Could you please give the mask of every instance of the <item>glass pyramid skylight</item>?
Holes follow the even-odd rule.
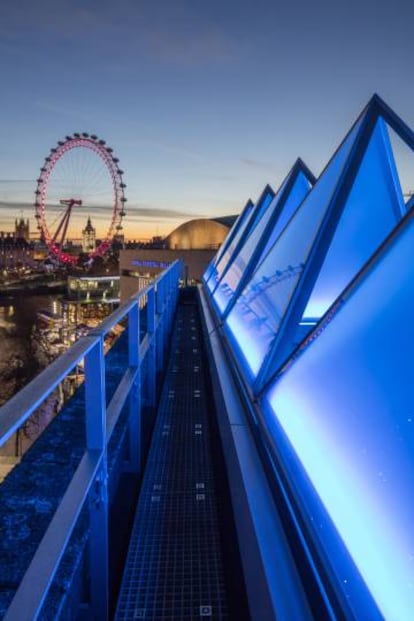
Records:
[[[414,407],[412,347],[414,336],[412,313],[414,305],[414,222],[408,216],[386,245],[343,296],[336,308],[309,337],[309,343],[272,383],[264,398],[267,423],[278,444],[281,455],[286,454],[285,466],[290,477],[300,489],[301,496],[319,529],[315,531],[335,567],[351,606],[354,585],[351,574],[342,565],[341,545],[345,545],[386,621],[412,621],[414,606],[413,570],[414,548]],[[325,510],[340,536],[330,538]],[[309,480],[323,504],[324,509],[316,502]],[[297,466],[292,451],[302,466]]]
[[[213,299],[221,316],[232,306],[247,279],[260,261],[266,247],[269,237],[282,227],[279,222],[287,222],[309,191],[314,181],[314,177],[308,170],[301,160],[298,160],[284,180],[272,201],[264,212],[253,231],[248,236],[244,244],[236,255],[221,279],[213,295]]]
[[[240,248],[243,244],[246,238],[254,229],[256,225],[274,197],[274,193],[270,186],[267,185],[261,195],[254,207],[238,229],[233,238],[228,244],[217,263],[213,267],[211,275],[207,283],[208,288],[212,293],[216,288],[218,283],[238,252]]]

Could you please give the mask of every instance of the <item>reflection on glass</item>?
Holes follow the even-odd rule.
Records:
[[[277,229],[280,231],[279,220],[286,221],[286,214],[292,215],[310,189],[310,183],[306,176],[300,171],[296,178],[290,193],[283,205],[279,202],[291,177],[290,173],[286,178],[268,208],[264,213],[256,227],[248,237],[246,241],[221,280],[214,294],[214,299],[220,312],[224,313],[232,299],[242,276],[246,269],[258,245],[262,244],[262,238],[265,233],[265,242],[268,236],[266,229],[269,225],[269,221],[274,215],[276,210],[280,212],[279,216],[273,231]]]
[[[241,354],[246,361],[248,373],[256,377],[262,363],[282,319],[304,266],[307,256],[324,215],[360,126],[360,120],[353,127],[311,191],[289,222],[276,242],[253,275],[252,279],[243,291],[227,318],[225,325],[231,336],[242,350]]]
[[[251,233],[274,197],[273,191],[269,188],[263,193],[256,205],[237,232],[232,240],[228,245],[221,258],[213,269],[211,276],[207,284],[207,286],[211,292],[215,289],[218,283],[237,252],[238,247],[242,241],[246,231]]]
[[[222,244],[220,248],[211,261],[206,270],[203,276],[204,283],[207,283],[211,275],[214,270],[215,265],[219,262],[223,254],[239,229],[243,226],[243,224],[250,214],[254,206],[253,202],[250,199],[246,204],[244,208],[234,223],[225,239]]]
[[[414,222],[408,219],[367,273],[356,282],[331,322],[273,384],[265,397],[271,428],[273,416],[284,432],[277,438],[288,454],[297,456],[346,547],[385,619],[389,621],[412,621],[414,606],[414,418],[413,364],[411,346],[414,341],[412,310],[414,303]],[[305,482],[300,490],[306,511],[313,510],[313,524],[323,523],[323,512],[318,504],[312,503],[313,491]],[[343,585],[351,578],[337,565],[338,577]],[[318,533],[322,547],[327,545],[324,528]],[[333,561],[336,557],[334,549],[329,548],[325,551]],[[288,457],[285,466],[289,469],[295,460]],[[373,618],[360,615],[356,618]]]

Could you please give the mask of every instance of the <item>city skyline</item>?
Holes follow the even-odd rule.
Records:
[[[268,0],[261,0],[254,5],[246,2],[160,2],[154,4],[124,0],[117,4],[94,0],[67,2],[44,0],[34,4],[24,0],[17,6],[3,4],[0,8],[0,65],[4,83],[0,123],[0,230],[8,230],[21,210],[34,228],[34,191],[39,170],[51,147],[71,132],[97,132],[114,150],[125,173],[127,204],[125,237],[145,238],[167,234],[183,221],[199,217],[216,217],[239,213],[248,198],[257,199],[267,182],[276,189],[299,155],[317,176],[373,92],[378,92],[408,124],[414,127],[413,86],[404,76],[410,75],[412,60],[410,32],[414,9],[406,3],[366,2],[331,5],[325,1],[280,6]]]

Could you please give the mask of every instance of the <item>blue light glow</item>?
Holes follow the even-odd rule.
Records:
[[[414,280],[411,275],[414,256],[414,223],[408,220],[404,228],[364,278],[357,283],[332,321],[273,385],[266,395],[264,406],[270,408],[286,435],[384,617],[389,621],[412,621],[414,606],[414,394],[411,383],[414,373],[412,354],[406,344],[414,342],[414,325],[412,321],[412,309],[414,305]],[[306,490],[301,489],[302,497],[306,497]],[[322,535],[321,546],[327,545]]]
[[[241,244],[244,242],[244,238],[247,231],[251,233],[254,229],[265,211],[274,197],[274,192],[270,189],[265,189],[254,207],[244,221],[226,248],[213,270],[207,285],[210,291],[214,291],[218,283],[238,252]]]
[[[152,260],[134,260],[130,263],[135,266],[144,267],[164,269],[168,267],[169,267],[170,263],[169,262],[165,262]]]
[[[246,268],[255,247],[269,222],[272,215],[279,207],[279,202],[281,194],[287,183],[286,178],[272,200],[268,201],[257,218],[257,223],[254,229],[248,236],[245,242],[240,249],[236,256],[232,256],[231,263],[228,268],[224,273],[213,295],[213,298],[221,315],[231,300],[238,283],[243,272]]]
[[[347,200],[333,239],[304,313],[304,317],[321,317],[382,242],[401,218],[403,212],[405,211],[403,197],[396,172],[387,130],[383,120],[379,118]]]
[[[262,261],[274,244],[302,201],[308,193],[311,188],[311,184],[304,174],[301,172],[281,212],[276,224],[271,232],[267,242],[262,251],[258,264]]]
[[[232,299],[242,277],[246,269],[253,271],[258,265],[251,266],[250,262],[257,246],[265,247],[270,233],[269,229],[269,222],[279,211],[279,216],[272,232],[281,231],[279,220],[286,222],[302,201],[311,187],[309,181],[304,174],[300,171],[284,204],[280,202],[286,187],[291,178],[291,171],[287,176],[255,228],[250,234],[243,246],[223,276],[214,294],[214,300],[221,314],[224,313]],[[264,254],[263,250],[258,259],[258,264]]]
[[[303,269],[304,264],[328,205],[361,124],[360,120],[353,127],[311,191],[301,205],[255,272],[226,319],[225,327],[230,336],[240,347],[242,356],[247,364],[248,373],[256,377],[261,365],[278,330],[281,321],[288,306]]]
[[[254,206],[254,205],[250,199],[246,204],[244,208],[239,215],[228,233],[220,248],[211,261],[202,277],[204,282],[207,283],[212,275],[214,271],[215,267],[218,263],[231,242],[240,228],[241,228],[251,212]]]

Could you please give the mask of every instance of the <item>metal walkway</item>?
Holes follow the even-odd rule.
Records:
[[[118,621],[143,619],[160,620],[184,620],[204,618],[229,619],[229,604],[226,586],[222,548],[219,530],[218,503],[214,479],[211,439],[212,433],[208,417],[208,389],[204,374],[200,324],[197,304],[193,302],[179,304],[173,334],[170,359],[159,405],[153,437],[139,499],[115,617]]]

